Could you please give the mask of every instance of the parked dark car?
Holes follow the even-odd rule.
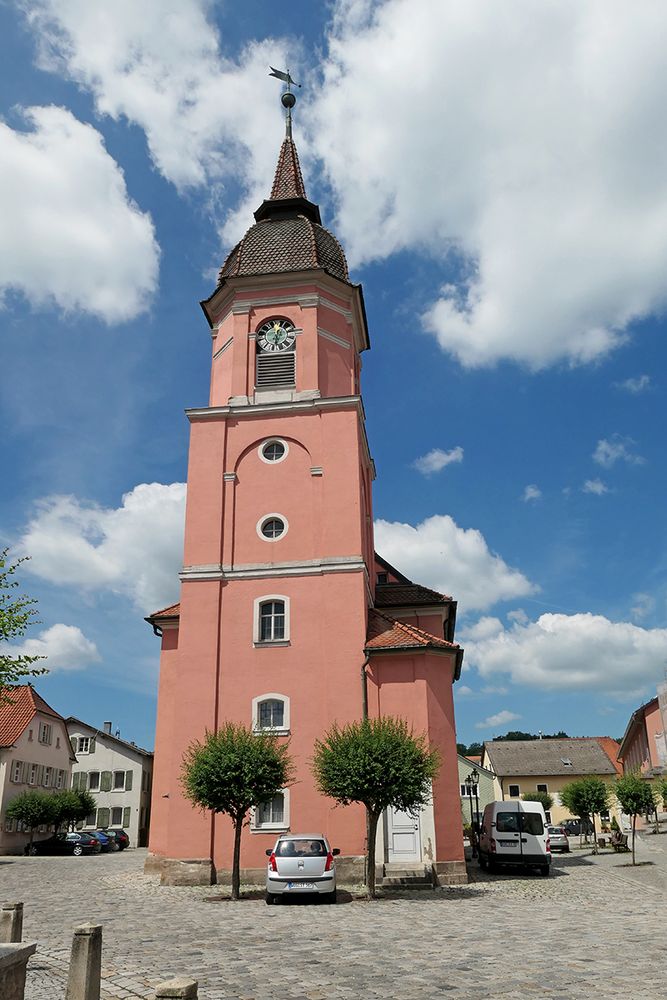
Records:
[[[578,819],[567,819],[561,824],[566,830],[568,835],[574,836],[578,836],[583,833],[584,835],[593,833],[593,826],[591,822],[587,820],[582,821]]]
[[[30,855],[46,854],[51,855],[61,854],[79,856],[83,854],[99,854],[101,850],[101,844],[97,839],[89,834],[75,832],[73,833],[58,833],[48,839],[36,841],[26,847],[26,853]]]
[[[112,850],[123,850],[129,846],[130,842],[129,836],[124,829],[107,829],[102,831],[106,836],[112,840]],[[114,849],[114,842],[117,845]]]
[[[102,853],[108,853],[113,849],[112,845],[113,841],[103,830],[92,831],[91,836],[98,840],[100,844]]]

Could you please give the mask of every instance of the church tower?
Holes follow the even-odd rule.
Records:
[[[367,442],[360,388],[361,354],[370,347],[361,286],[350,282],[345,253],[335,237],[322,226],[319,208],[308,199],[291,130],[292,94],[284,94],[288,122],[270,195],[255,212],[255,222],[223,263],[215,292],[201,304],[212,334],[210,405],[186,412],[191,425],[181,602],[148,618],[162,640],[149,865],[161,870],[164,881],[210,882],[231,869],[233,830],[227,817],[204,815],[184,799],[179,780],[182,757],[189,743],[230,719],[289,739],[296,770],[296,783],[255,811],[242,845],[242,868],[261,869],[279,831],[322,831],[360,873],[365,844],[365,814],[361,807],[338,808],[317,793],[309,767],[314,744],[335,721],[344,724],[369,714],[401,714],[447,743],[448,776],[421,833],[410,835],[422,862],[436,862],[434,814],[438,800],[455,809],[440,857],[459,866],[463,859],[451,684],[460,669],[461,650],[453,644],[454,601],[415,585],[374,555],[371,493],[374,469]],[[388,855],[393,838],[391,817],[378,849]],[[427,660],[437,661],[430,699]],[[432,857],[423,857],[426,837]]]

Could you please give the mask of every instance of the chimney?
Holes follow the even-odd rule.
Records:
[[[110,721],[105,721],[103,724],[103,729],[106,734],[111,734],[112,730],[112,722]]]

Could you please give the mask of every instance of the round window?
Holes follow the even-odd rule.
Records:
[[[263,443],[260,448],[260,456],[266,463],[277,463],[281,461],[286,457],[288,450],[287,444],[283,441],[279,439],[271,439]]]
[[[285,533],[286,527],[285,522],[279,517],[271,516],[262,521],[260,530],[263,537],[269,540],[275,540],[279,538]]]

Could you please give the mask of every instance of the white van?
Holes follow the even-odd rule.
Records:
[[[544,810],[541,803],[521,800],[494,801],[485,807],[479,838],[479,864],[482,869],[493,871],[501,864],[531,866],[538,867],[542,875],[549,876],[551,861],[551,854]]]

